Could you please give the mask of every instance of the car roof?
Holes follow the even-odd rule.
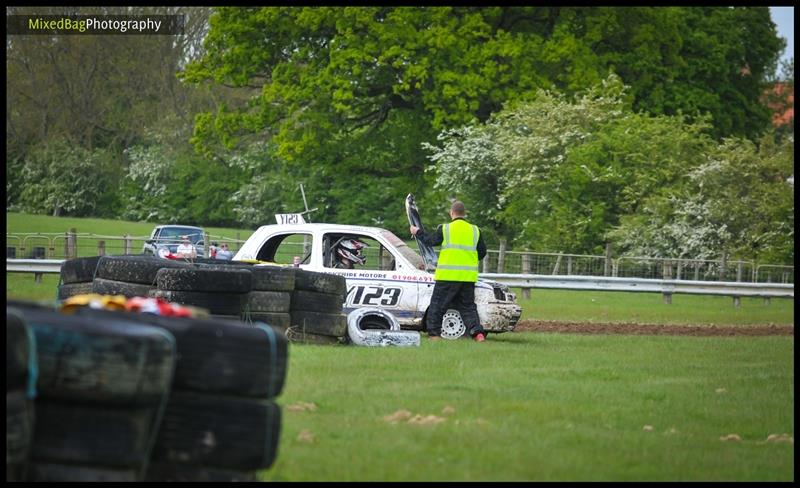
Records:
[[[377,227],[341,224],[321,223],[307,223],[303,224],[272,224],[260,226],[255,232],[264,232],[277,230],[300,231],[307,231],[312,232],[316,231],[331,232],[370,232],[374,233],[387,232],[391,232],[386,229]]]
[[[156,227],[160,229],[163,228],[179,228],[188,229],[199,230],[203,230],[203,228],[194,226],[182,225],[177,225],[167,224],[165,225],[159,225]]]

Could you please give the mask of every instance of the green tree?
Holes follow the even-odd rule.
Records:
[[[22,167],[22,188],[19,198],[20,210],[31,213],[50,213],[54,216],[66,215],[79,216],[98,215],[98,203],[103,200],[108,192],[113,192],[113,184],[120,176],[108,152],[102,149],[87,150],[66,139],[62,139],[47,144],[32,151]]]
[[[194,82],[211,81],[236,87],[253,96],[250,102],[224,106],[216,113],[201,114],[197,119],[194,141],[205,153],[220,156],[227,151],[263,138],[274,143],[276,156],[285,162],[285,174],[306,182],[308,193],[317,197],[322,217],[364,224],[382,224],[399,231],[404,224],[402,202],[407,192],[423,193],[430,183],[424,175],[425,159],[419,143],[434,139],[437,129],[474,120],[484,120],[505,101],[549,82],[536,73],[543,38],[533,32],[537,16],[550,10],[537,8],[416,8],[356,7],[350,8],[305,8],[217,9],[211,20],[211,29],[205,45],[208,55],[185,69],[183,79]]]

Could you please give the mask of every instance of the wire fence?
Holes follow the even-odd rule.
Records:
[[[586,276],[597,276],[706,281],[777,283],[794,283],[794,265],[759,264],[753,261],[680,259],[623,256],[615,258],[610,256],[489,250],[482,264],[482,273],[499,273]],[[145,242],[150,236],[109,236],[87,233],[65,232],[61,233],[7,233],[7,258],[44,259],[65,259],[101,255],[142,254]],[[291,263],[294,256],[303,256],[309,250],[308,243],[284,242],[275,255],[276,262]],[[229,236],[205,234],[204,243],[226,243],[235,254],[245,242],[237,236]],[[380,256],[372,262],[380,262],[386,256]]]

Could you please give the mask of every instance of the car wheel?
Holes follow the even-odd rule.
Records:
[[[455,340],[463,336],[466,332],[466,327],[460,314],[457,310],[449,309],[443,316],[441,337],[445,339]]]

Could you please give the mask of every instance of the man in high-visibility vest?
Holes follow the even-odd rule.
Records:
[[[442,323],[444,314],[451,305],[458,309],[471,337],[478,342],[485,341],[485,332],[480,323],[474,298],[474,291],[478,276],[479,262],[486,254],[486,246],[479,228],[465,220],[466,211],[463,202],[454,201],[449,212],[452,222],[438,226],[435,232],[428,234],[416,226],[410,226],[411,234],[431,246],[441,245],[435,277],[435,284],[427,316],[426,326],[430,340],[441,340]]]

